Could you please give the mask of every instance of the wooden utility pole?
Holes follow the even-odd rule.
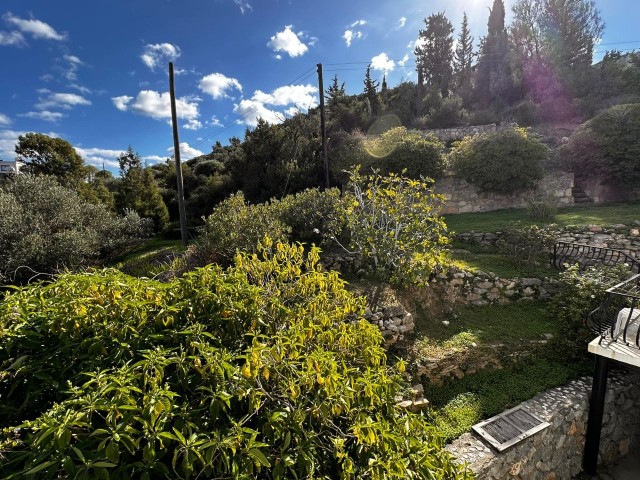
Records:
[[[180,146],[179,141],[177,117],[175,97],[174,78],[174,67],[172,62],[169,62],[169,71],[170,97],[172,120],[174,147],[174,154],[176,170],[177,186],[180,226],[182,243],[186,248],[188,240],[188,234],[186,222],[186,214],[184,198],[184,193],[182,172],[180,156]]]
[[[318,81],[319,86],[320,106],[321,130],[323,153],[325,170],[325,174],[326,188],[330,188],[329,173],[329,164],[327,150],[326,134],[325,113],[324,91],[323,82],[323,70],[322,63],[318,63],[317,65]]]

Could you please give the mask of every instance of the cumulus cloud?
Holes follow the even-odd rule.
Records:
[[[4,130],[0,130],[0,159],[8,160],[12,160],[16,157],[15,150],[15,146],[20,135],[24,135],[26,132],[15,131],[6,129]]]
[[[247,1],[243,0],[234,0],[235,5],[238,6],[238,7],[243,15],[247,12],[251,12],[253,9],[251,5]]]
[[[259,118],[273,124],[282,122],[286,117],[301,111],[305,111],[316,106],[319,103],[315,94],[316,90],[315,86],[308,84],[306,85],[297,85],[283,86],[276,89],[270,93],[266,93],[259,90],[255,91],[253,96],[249,99],[243,99],[239,103],[234,105],[234,113],[238,114],[242,117],[237,123],[243,123],[250,126],[256,126]],[[278,110],[268,107],[289,107]]]
[[[168,158],[157,155],[149,155],[147,156],[143,156],[142,159],[143,160],[148,163],[158,163],[163,162]]]
[[[14,26],[23,33],[29,34],[36,39],[43,39],[61,41],[66,39],[66,34],[59,33],[52,27],[46,23],[36,19],[23,19],[7,11],[2,17],[5,21],[5,22]]]
[[[67,63],[66,68],[63,68],[62,70],[64,77],[71,81],[77,80],[77,72],[80,66],[85,64],[78,57],[74,55],[69,55],[67,54],[63,56],[63,60]]]
[[[19,114],[19,116],[28,118],[35,119],[52,122],[55,122],[66,116],[60,112],[54,112],[47,110],[43,110],[41,111],[33,111],[23,114]]]
[[[45,110],[53,108],[57,108],[70,109],[76,106],[87,106],[93,104],[89,100],[80,95],[72,93],[55,93],[46,89],[38,90],[41,95],[39,101],[36,105],[36,108],[40,110]]]
[[[113,168],[120,168],[117,159],[125,150],[94,148],[88,148],[74,147],[77,153],[89,164],[99,168],[103,166]]]
[[[126,96],[112,97],[112,102],[117,109],[123,111],[131,111],[137,114],[150,117],[157,120],[170,119],[171,117],[170,96],[169,92],[160,93],[152,90],[142,90],[136,97]],[[176,99],[176,108],[178,118],[186,120],[197,120],[199,116],[198,101],[198,97],[182,97]]]
[[[7,115],[0,113],[0,125],[5,126],[12,124],[10,119]]]
[[[371,58],[371,67],[375,70],[381,71],[385,73],[385,74],[394,70],[395,66],[395,62],[388,57],[386,53],[383,52],[378,55]]]
[[[166,63],[174,60],[181,56],[181,49],[176,45],[168,43],[162,43],[158,44],[149,44],[145,45],[143,52],[140,58],[146,66],[153,70],[162,63]]]
[[[276,52],[284,51],[291,57],[295,57],[303,55],[308,51],[308,47],[300,40],[299,35],[292,30],[292,25],[287,25],[282,32],[279,32],[274,35],[266,45]]]
[[[200,80],[199,85],[200,90],[210,95],[215,99],[225,98],[229,98],[228,92],[232,90],[237,90],[242,92],[242,86],[238,80],[234,78],[228,77],[220,73],[214,73],[207,75]]]
[[[4,31],[0,31],[0,46],[22,46],[27,45],[23,35],[18,31],[14,31],[8,32]]]
[[[215,127],[222,127],[225,125],[217,118],[218,117],[214,115],[208,123],[208,125]]]
[[[198,130],[203,127],[203,123],[196,119],[192,119],[187,122],[187,123],[183,125],[183,128],[190,130]]]
[[[398,26],[399,28],[403,28],[405,26],[407,19],[407,18],[403,16],[403,17],[400,18],[398,22]]]
[[[402,59],[398,61],[398,65],[402,67],[403,67],[406,65],[410,58],[408,54],[405,54],[403,58]]]
[[[346,29],[342,37],[345,41],[347,47],[350,47],[353,41],[359,39],[364,38],[365,35],[363,31],[356,29],[359,27],[366,25],[367,23],[364,19],[359,19],[350,24]]]
[[[195,157],[203,155],[204,153],[192,147],[186,142],[180,142],[180,152],[181,160],[188,160]],[[167,151],[174,155],[174,147],[170,147]]]

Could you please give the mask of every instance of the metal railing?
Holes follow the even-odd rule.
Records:
[[[592,330],[600,336],[600,342],[605,339],[610,339],[616,342],[620,342],[640,348],[640,273],[606,290],[604,302],[587,316],[587,321]]]
[[[558,269],[564,269],[565,264],[572,264],[579,263],[581,271],[590,266],[599,265],[612,266],[622,264],[628,265],[631,272],[640,273],[640,260],[633,257],[623,251],[615,249],[591,246],[583,244],[564,242],[559,241],[554,244],[551,257],[551,264]]]

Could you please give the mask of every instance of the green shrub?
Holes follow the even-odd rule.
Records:
[[[152,226],[150,221],[141,219],[136,213],[128,212],[122,217],[116,217],[102,204],[94,205],[83,200],[79,194],[60,185],[54,177],[20,175],[0,186],[0,209],[4,212],[0,216],[0,282],[13,282],[22,283],[39,274],[49,274],[68,269],[77,269],[91,264],[148,236]]]
[[[402,174],[415,179],[422,177],[439,178],[444,174],[444,144],[434,136],[424,135],[416,131],[409,131],[403,127],[395,127],[378,136],[367,137],[362,135],[354,136],[344,141],[341,147],[337,149],[336,157],[332,166],[334,172],[340,172],[344,170],[350,170],[355,166],[360,166],[363,172],[370,173],[375,170],[384,175],[391,173]]]
[[[289,195],[280,200],[272,200],[270,208],[274,210],[280,221],[291,229],[291,240],[319,244],[326,243],[332,238],[339,235],[344,227],[344,221],[341,209],[340,191],[336,189],[322,190],[316,188],[305,190],[294,195]]]
[[[238,192],[217,205],[210,216],[206,219],[196,246],[188,252],[190,257],[187,261],[190,266],[201,266],[211,263],[217,263],[224,266],[230,265],[237,251],[246,252],[254,252],[258,244],[266,235],[277,241],[286,241],[289,228],[279,220],[274,209],[268,204],[247,204],[242,192]]]
[[[442,99],[442,102],[436,107],[430,109],[426,119],[427,123],[430,128],[448,128],[457,126],[464,123],[467,115],[466,111],[463,107],[463,102],[462,98],[456,95],[455,95]]]
[[[628,267],[621,265],[612,267],[606,266],[591,266],[581,271],[578,263],[570,266],[559,275],[563,286],[562,290],[554,296],[550,306],[550,314],[561,326],[561,334],[554,340],[554,344],[569,358],[584,359],[587,355],[587,343],[597,335],[591,331],[586,322],[586,316],[598,307],[604,300],[606,290],[629,277]]]
[[[516,268],[525,271],[539,264],[545,264],[548,260],[548,253],[555,242],[555,238],[548,229],[533,225],[528,227],[518,228],[510,228],[504,231],[503,235],[497,243],[499,250],[513,263]]]
[[[514,117],[517,124],[524,127],[536,125],[539,121],[538,113],[538,109],[536,104],[530,100],[524,100],[518,104],[514,107],[513,112]]]
[[[423,285],[427,283],[431,274],[444,263],[446,257],[444,248],[449,242],[446,225],[438,213],[445,197],[435,194],[427,180],[414,180],[393,174],[386,177],[375,176],[361,176],[356,169],[351,175],[349,196],[345,197],[345,213],[351,237],[351,247],[361,254],[364,262],[380,277],[398,285],[419,284]]]
[[[470,136],[455,144],[450,156],[454,168],[457,174],[484,191],[490,191],[502,193],[512,193],[532,188],[543,176],[543,166],[549,155],[548,148],[524,129],[518,128],[513,128],[494,133]]]
[[[635,188],[640,180],[640,137],[638,133],[640,129],[640,103],[614,106],[596,116],[571,135],[567,144],[562,147],[561,152],[569,168],[581,176],[597,175],[603,173],[612,177],[619,186],[624,187],[622,193]]]
[[[79,275],[61,275],[55,283],[35,285],[9,295],[0,306],[0,379],[3,474],[44,478],[108,478],[112,479],[183,478],[285,479],[298,478],[369,480],[434,478],[452,480],[472,477],[452,462],[434,428],[422,417],[395,408],[395,395],[400,391],[403,362],[389,368],[378,328],[363,319],[364,301],[348,292],[336,273],[322,273],[317,265],[318,251],[314,248],[305,260],[302,246],[265,243],[258,256],[239,254],[236,266],[226,271],[212,265],[165,284],[146,279],[136,279],[111,270]]]

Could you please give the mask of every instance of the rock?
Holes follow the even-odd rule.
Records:
[[[537,286],[541,286],[543,282],[542,281],[541,279],[537,278],[522,278],[521,281],[522,286],[526,287]]]
[[[446,320],[442,321],[442,323],[443,325],[448,327],[450,324],[450,322]]]
[[[402,306],[397,305],[395,306],[388,306],[383,309],[383,313],[385,317],[390,317],[403,316],[406,312]]]
[[[535,290],[531,287],[527,287],[522,292],[525,297],[531,297],[535,294]]]

